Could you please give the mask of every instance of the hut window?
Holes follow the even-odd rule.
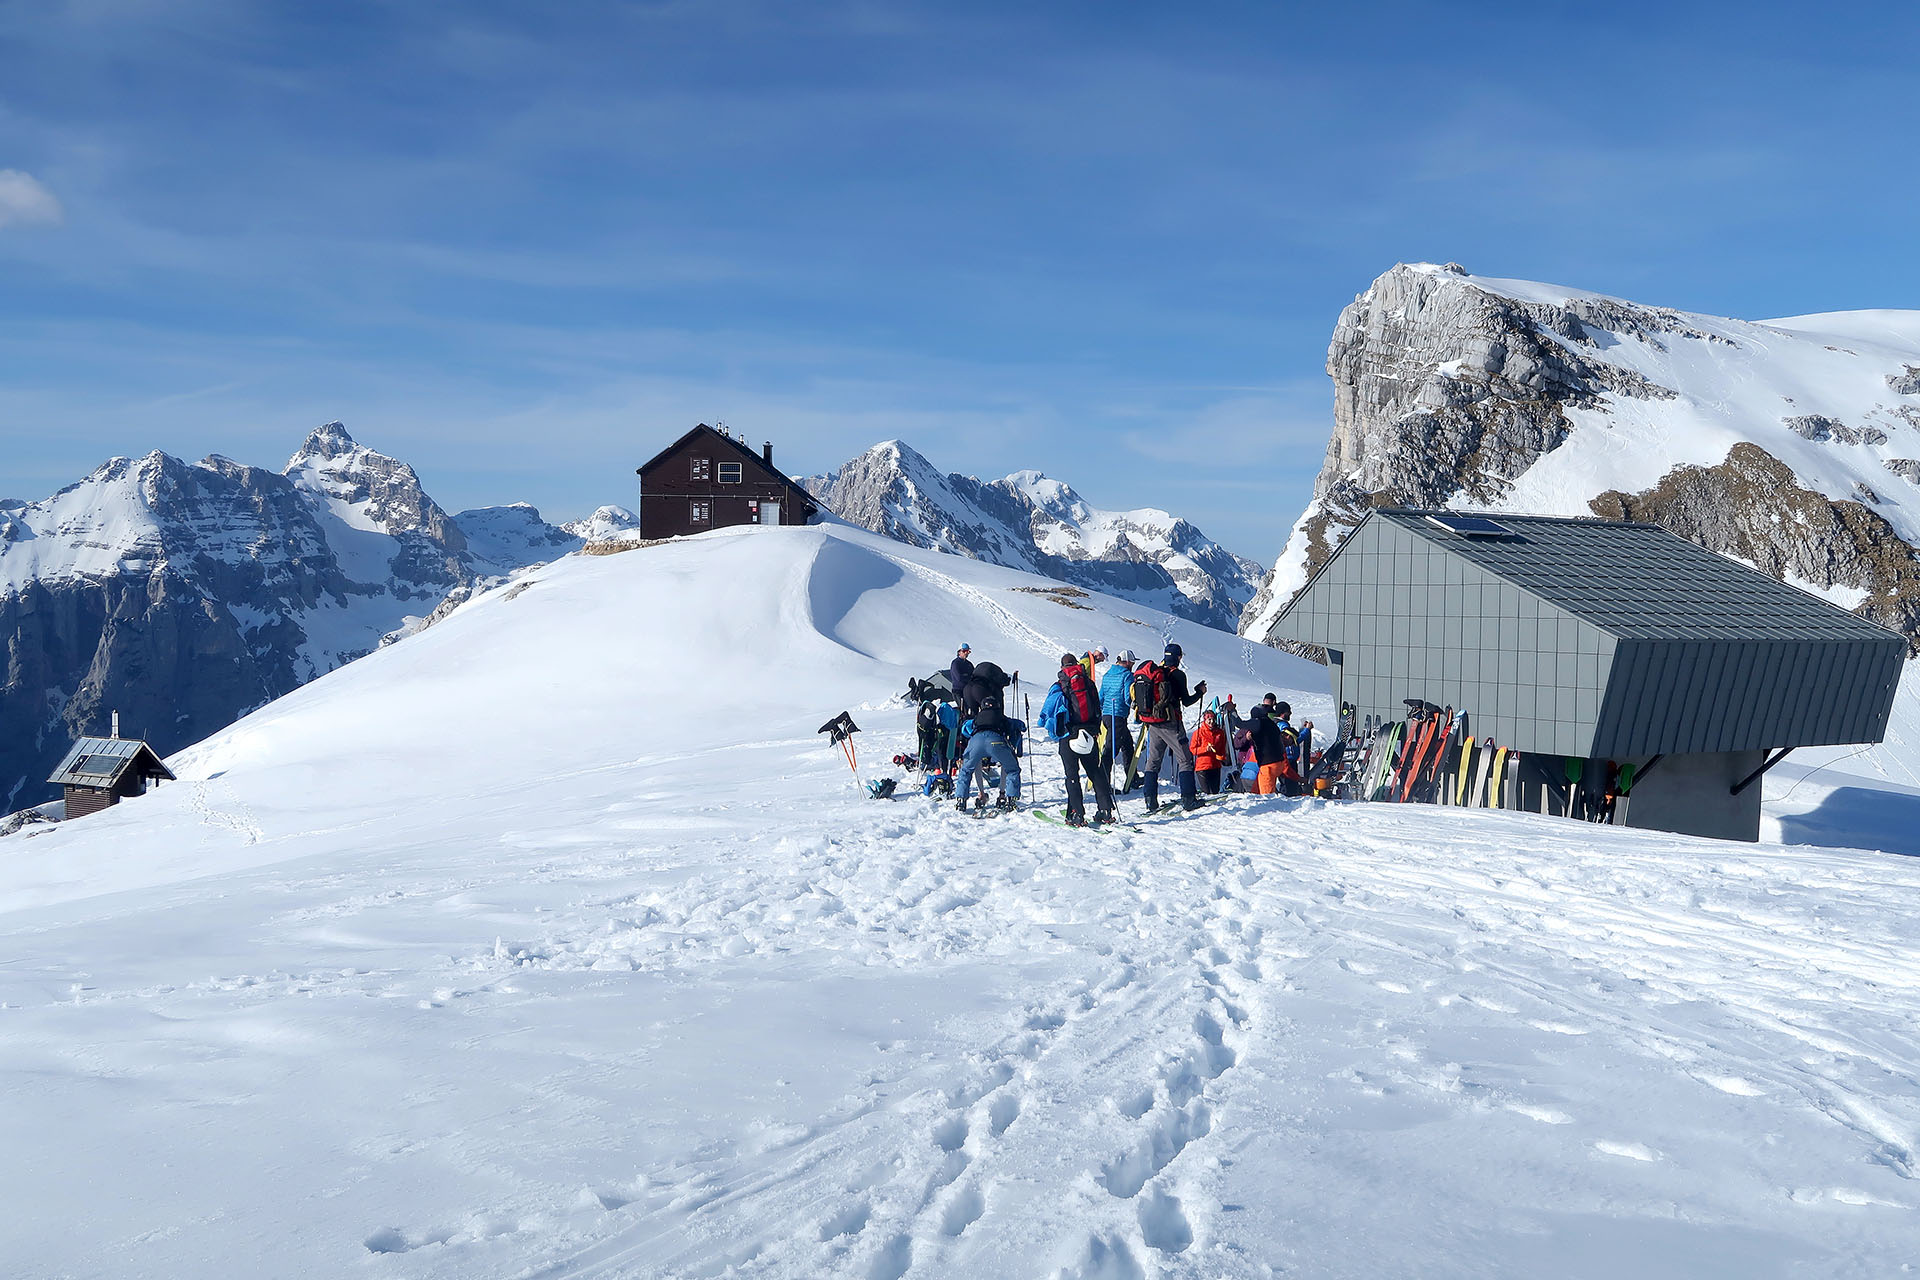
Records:
[[[711,520],[711,502],[704,500],[695,500],[690,503],[690,523],[695,524],[708,524]]]
[[[718,481],[722,484],[738,484],[742,482],[742,464],[737,462],[723,462],[718,465]]]
[[[709,479],[709,473],[710,459],[703,457],[690,458],[690,478],[695,481],[705,481]]]

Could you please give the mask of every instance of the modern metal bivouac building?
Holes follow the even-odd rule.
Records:
[[[1278,636],[1326,649],[1336,697],[1352,702],[1360,716],[1402,717],[1410,697],[1468,712],[1473,733],[1521,753],[1517,807],[1565,813],[1570,773],[1602,778],[1608,764],[1633,764],[1638,775],[1620,820],[1629,825],[1750,841],[1758,838],[1761,773],[1794,747],[1877,742],[1884,734],[1907,646],[1904,637],[1649,524],[1384,508],[1369,515],[1291,603],[1276,626]]]

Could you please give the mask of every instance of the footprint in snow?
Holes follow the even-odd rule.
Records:
[[[934,1142],[944,1152],[950,1153],[958,1151],[965,1143],[969,1132],[969,1127],[964,1116],[954,1115],[936,1125],[932,1134]]]
[[[1181,1253],[1192,1244],[1194,1237],[1192,1226],[1179,1199],[1158,1188],[1136,1201],[1137,1216],[1143,1239],[1151,1248],[1163,1253]]]
[[[940,1216],[940,1232],[947,1237],[957,1237],[982,1216],[985,1208],[984,1195],[978,1187],[969,1186],[958,1189],[946,1205]]]
[[[831,1215],[820,1227],[818,1237],[822,1243],[843,1237],[856,1235],[866,1228],[871,1216],[871,1205],[867,1200],[861,1199]]]
[[[989,1107],[989,1129],[991,1134],[996,1137],[1002,1136],[1020,1115],[1021,1107],[1021,1100],[1016,1094],[1007,1093],[995,1098]]]

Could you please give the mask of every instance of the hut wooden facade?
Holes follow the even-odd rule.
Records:
[[[770,442],[758,454],[743,442],[701,423],[636,470],[640,478],[639,516],[641,536],[651,540],[740,525],[805,525],[819,508],[807,491],[774,467]]]
[[[81,738],[48,782],[63,787],[67,820],[94,813],[118,803],[122,799],[142,795],[150,783],[175,780],[175,776],[144,741],[115,738]]]

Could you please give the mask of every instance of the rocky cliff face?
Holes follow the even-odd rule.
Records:
[[[0,698],[0,814],[47,798],[43,781],[76,735],[106,732],[110,711],[121,712],[124,732],[143,736],[164,755],[229,724],[241,714],[372,649],[413,616],[429,614],[451,592],[576,548],[581,540],[543,522],[531,507],[487,508],[450,517],[427,496],[410,466],[358,445],[337,422],[316,429],[281,474],[214,456],[194,465],[157,452],[137,460],[117,458],[46,501],[0,503],[0,629],[7,657]]]
[[[827,508],[848,522],[917,546],[935,548],[1126,598],[1211,626],[1232,630],[1261,573],[1261,566],[1227,552],[1186,521],[1154,509],[1112,512],[1091,508],[1068,485],[1028,470],[994,481],[940,473],[928,460],[898,440],[879,444],[832,473],[802,483]]]
[[[1340,314],[1326,364],[1334,385],[1334,429],[1311,503],[1241,622],[1243,634],[1265,641],[1284,606],[1370,509],[1387,504],[1647,519],[1920,638],[1920,367],[1920,313],[1878,311],[1809,316],[1755,323],[1687,313],[1542,284],[1472,276],[1460,267],[1419,264],[1391,269]]]

